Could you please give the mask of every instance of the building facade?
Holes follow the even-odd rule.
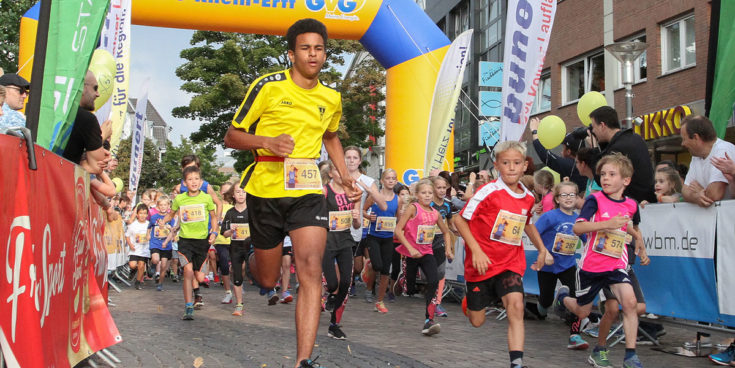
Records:
[[[168,126],[155,107],[149,99],[148,101],[146,111],[146,122],[144,126],[144,137],[153,141],[159,152],[159,159],[166,151],[166,144],[169,139],[169,134],[172,128]],[[137,99],[131,98],[128,102],[126,119],[123,128],[122,140],[130,137],[132,124],[135,118],[135,107],[137,103]]]

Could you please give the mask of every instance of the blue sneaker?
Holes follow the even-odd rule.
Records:
[[[589,348],[589,344],[578,334],[574,334],[570,336],[568,346],[567,344],[567,349],[574,350],[585,350]]]
[[[193,305],[189,306],[188,304],[185,308],[185,313],[182,317],[182,320],[193,320],[194,309]]]
[[[563,299],[569,295],[570,291],[567,286],[562,285],[557,291],[555,296],[553,305],[556,313],[559,317],[563,318],[566,314],[567,310],[563,303]]]
[[[712,354],[708,356],[709,360],[716,364],[721,365],[731,365],[731,363],[735,361],[735,342],[732,342],[726,350],[720,353],[716,354]]]
[[[278,302],[279,298],[279,297],[275,289],[271,289],[273,290],[268,291],[267,296],[268,305],[274,305]]]
[[[435,312],[436,316],[443,317],[447,317],[448,315],[446,311],[441,305],[442,304],[437,304],[436,307]]]
[[[638,357],[637,354],[623,361],[623,368],[643,368],[643,366]]]

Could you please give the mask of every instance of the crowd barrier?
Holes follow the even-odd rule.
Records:
[[[105,219],[101,210],[91,199],[89,192],[89,175],[79,167],[43,148],[35,146],[37,170],[30,170],[24,140],[0,134],[0,170],[3,174],[0,186],[3,199],[0,203],[0,237],[6,240],[6,247],[0,247],[0,257],[6,264],[0,270],[0,294],[5,302],[0,304],[0,343],[5,361],[9,367],[71,367],[100,350],[122,341],[120,335],[107,307],[106,299],[108,262],[103,237]]]
[[[718,202],[709,209],[686,203],[649,205],[641,209],[641,229],[644,241],[651,263],[647,266],[634,265],[634,269],[638,277],[645,296],[648,312],[664,316],[735,327],[735,274],[730,266],[735,258],[735,227],[732,222],[735,218],[735,200]],[[535,295],[539,293],[537,272],[530,269],[530,265],[537,259],[538,252],[524,236],[527,267],[524,277],[524,289],[526,293]],[[457,239],[455,261],[447,265],[447,279],[458,282],[464,282],[464,241]]]

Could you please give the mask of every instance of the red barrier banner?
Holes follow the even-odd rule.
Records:
[[[4,261],[5,266],[0,269],[0,343],[8,367],[71,367],[97,351],[122,341],[101,292],[107,288],[107,254],[103,239],[104,219],[101,209],[94,203],[89,193],[89,175],[79,167],[43,148],[35,146],[38,170],[29,170],[25,144],[17,138],[0,134],[0,168],[3,178],[0,182],[0,239],[6,239],[4,247],[0,246],[0,261]]]

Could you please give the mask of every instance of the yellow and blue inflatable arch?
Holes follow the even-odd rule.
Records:
[[[414,1],[410,0],[149,0],[132,0],[132,24],[203,30],[283,35],[289,26],[301,18],[316,18],[327,26],[330,37],[359,40],[363,45],[387,71],[386,126],[386,167],[394,168],[399,174],[399,180],[410,183],[423,176],[427,130],[437,74],[451,42]],[[21,34],[21,47],[30,40],[30,54],[21,54],[19,65],[33,53],[34,31]],[[31,10],[23,18],[29,24],[38,17],[38,10]],[[453,145],[449,144],[446,169],[451,170]]]

